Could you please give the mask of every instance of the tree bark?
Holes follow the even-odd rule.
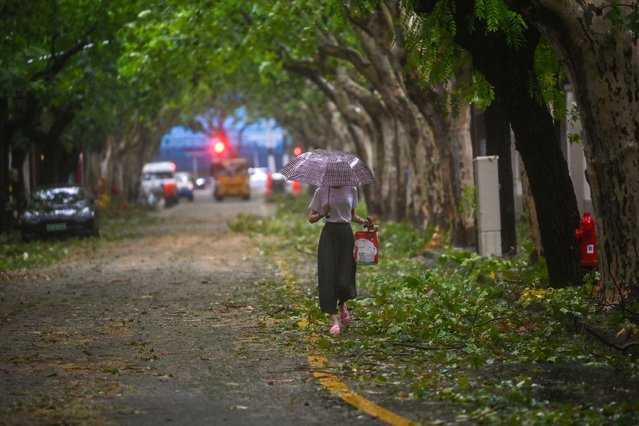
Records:
[[[455,41],[471,53],[475,65],[495,88],[495,99],[506,109],[516,140],[516,147],[521,156],[535,201],[538,222],[551,284],[558,287],[580,284],[583,272],[579,266],[578,252],[572,231],[579,225],[579,211],[567,165],[555,134],[552,117],[546,107],[531,97],[529,87],[534,81],[534,53],[540,34],[533,28],[526,30],[524,45],[518,49],[511,48],[503,35],[494,33],[479,37],[478,28],[473,32],[469,31],[464,19],[472,13],[471,4],[467,8],[457,7],[458,26]]]
[[[520,165],[520,176],[522,187],[522,198],[523,210],[526,218],[528,234],[532,242],[532,246],[528,254],[529,264],[536,264],[544,254],[539,229],[539,225],[537,219],[537,214],[534,199],[530,187],[529,181],[522,163]]]
[[[376,174],[376,183],[374,187],[375,196],[371,193],[367,198],[367,204],[371,213],[379,215],[388,220],[397,220],[404,215],[401,202],[397,202],[404,196],[405,183],[398,174],[396,147],[402,143],[398,138],[398,130],[402,126],[388,109],[385,103],[378,98],[373,91],[362,86],[355,81],[341,66],[338,70],[338,79],[340,90],[345,96],[338,96],[340,108],[350,126],[355,125],[363,131],[363,135],[353,135],[351,139],[355,142],[356,148],[359,155],[372,166]],[[365,191],[371,191],[371,188],[364,188]],[[358,132],[353,127],[352,132]]]
[[[408,192],[412,196],[408,206],[409,220],[425,227],[439,228],[451,234],[454,243],[459,243],[466,239],[459,236],[468,234],[468,228],[472,229],[472,221],[461,218],[459,206],[464,176],[473,176],[470,171],[460,170],[464,167],[470,167],[471,161],[458,161],[454,156],[464,151],[457,145],[465,138],[452,134],[460,130],[455,120],[447,120],[447,111],[435,109],[430,106],[426,109],[419,107],[429,103],[445,104],[447,93],[442,87],[435,89],[426,89],[417,84],[406,71],[405,31],[409,16],[398,1],[388,0],[379,3],[371,13],[364,15],[348,14],[353,26],[359,43],[368,58],[367,66],[358,68],[381,96],[388,107],[402,124],[407,140],[408,164]]]
[[[484,115],[486,133],[487,155],[495,155],[499,156],[498,165],[499,194],[501,225],[501,241],[503,254],[507,256],[516,255],[517,250],[516,222],[514,201],[513,178],[511,159],[511,131],[507,113],[504,109],[493,103],[485,110]]]
[[[439,168],[445,180],[450,182],[449,188],[449,199],[454,200],[447,210],[450,224],[449,229],[451,237],[451,242],[454,246],[463,247],[475,246],[477,237],[475,223],[474,213],[471,208],[466,208],[465,194],[468,188],[474,187],[474,181],[472,147],[472,141],[470,133],[470,105],[464,103],[459,106],[456,112],[446,112],[441,105],[443,101],[448,99],[447,89],[443,86],[427,89],[420,83],[416,72],[407,72],[405,80],[407,89],[411,99],[428,122],[434,134],[433,138],[444,160]],[[460,82],[465,83],[470,76],[468,68],[463,68],[457,72],[449,86],[454,87]]]
[[[10,147],[7,122],[8,124],[8,100],[5,96],[0,96],[0,235],[8,230],[8,220],[6,212],[6,208],[9,202],[8,156]]]
[[[405,184],[401,179],[405,177],[396,171],[398,161],[395,157],[396,152],[394,148],[400,143],[396,138],[398,122],[394,114],[390,112],[385,102],[370,88],[364,87],[341,66],[334,66],[325,59],[331,56],[346,59],[357,64],[360,68],[369,66],[367,59],[354,50],[338,46],[330,34],[320,34],[320,50],[323,54],[320,59],[312,62],[296,61],[287,61],[284,67],[307,78],[317,86],[340,112],[341,118],[334,117],[334,128],[340,136],[340,148],[345,149],[352,145],[356,153],[371,166],[376,176],[376,184],[362,188],[369,211],[388,220],[397,220],[405,215],[404,204],[398,201],[405,196]],[[327,73],[338,77],[330,82],[322,74]]]
[[[537,0],[526,2],[511,0],[506,2],[540,29],[561,58],[574,89],[584,132],[582,136],[587,163],[587,173],[591,187],[598,240],[600,268],[602,280],[620,290],[623,296],[639,296],[639,190],[639,44],[630,31],[616,26],[605,17],[604,6],[611,6],[609,1],[596,1],[574,0],[559,2],[552,0]],[[632,9],[621,7],[621,12],[625,17]]]

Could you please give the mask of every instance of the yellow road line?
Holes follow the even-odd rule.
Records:
[[[310,355],[307,357],[310,366],[315,370],[313,374],[325,388],[340,398],[360,411],[379,419],[384,422],[393,426],[413,426],[420,424],[392,412],[378,405],[355,392],[344,383],[334,374],[321,370],[327,368],[328,362],[325,357],[316,355]],[[286,281],[292,282],[296,282],[295,278],[288,268],[286,263],[282,259],[278,259],[277,264]],[[313,342],[314,339],[312,335],[308,340]]]
[[[363,412],[379,419],[384,422],[394,426],[405,426],[416,425],[419,424],[390,411],[380,406],[351,390],[348,386],[338,379],[336,375],[323,371],[314,371],[314,375],[324,387],[352,406]],[[315,369],[322,369],[326,367],[328,363],[326,357],[309,355],[308,357],[309,365]]]

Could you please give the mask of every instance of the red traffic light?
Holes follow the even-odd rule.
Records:
[[[301,147],[299,146],[295,146],[293,150],[293,155],[297,157],[297,156],[301,155],[303,151]]]
[[[223,130],[209,136],[209,144],[208,149],[213,158],[215,159],[232,158],[234,155],[233,149],[228,136]]]
[[[226,147],[226,145],[221,141],[219,140],[215,142],[213,146],[213,149],[216,154],[221,154],[225,151]]]

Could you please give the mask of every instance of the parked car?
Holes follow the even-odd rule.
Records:
[[[176,181],[178,196],[182,198],[185,198],[192,202],[194,199],[194,183],[190,173],[186,172],[177,172],[173,175]]]
[[[21,215],[19,221],[19,227],[22,238],[28,240],[39,237],[67,235],[92,236],[99,236],[98,212],[94,201],[82,187],[74,185],[58,185],[39,188],[33,191],[26,209]]]
[[[252,194],[258,194],[262,195],[266,193],[267,189],[268,182],[269,176],[269,172],[268,168],[262,167],[258,168],[248,168],[249,176],[249,181]]]
[[[209,180],[205,177],[197,177],[199,178],[195,179],[195,185],[197,189],[205,189],[209,184]]]
[[[148,163],[143,166],[139,192],[140,201],[144,204],[153,205],[170,206],[176,204],[179,200],[177,188],[177,183],[174,175],[176,167],[175,163],[171,162],[153,162]]]
[[[277,194],[290,192],[290,182],[288,182],[283,174],[279,173],[271,173],[271,181],[268,195],[272,195]]]

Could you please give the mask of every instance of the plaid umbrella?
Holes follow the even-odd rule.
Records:
[[[289,180],[301,182],[320,187],[341,186],[351,186],[358,187],[375,182],[373,174],[369,167],[360,159],[352,154],[339,151],[319,149],[305,152],[292,160],[279,171]]]

